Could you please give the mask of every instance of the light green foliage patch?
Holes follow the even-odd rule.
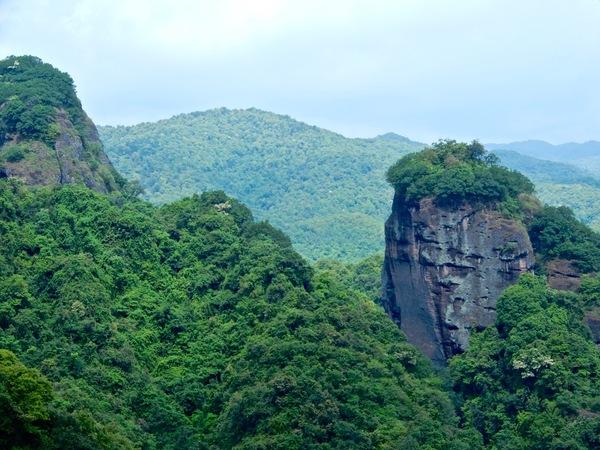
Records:
[[[220,189],[241,200],[251,208],[260,219],[269,221],[289,235],[300,253],[314,260],[325,257],[355,261],[374,253],[384,251],[383,225],[391,206],[392,190],[384,180],[385,170],[402,155],[422,148],[422,144],[391,134],[372,139],[349,139],[335,133],[299,122],[287,117],[254,109],[242,110],[219,109],[199,113],[185,114],[154,123],[145,123],[129,127],[99,127],[107,153],[118,170],[129,179],[138,179],[145,190],[145,198],[156,203],[162,203],[209,190]]]

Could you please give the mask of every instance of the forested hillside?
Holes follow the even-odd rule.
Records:
[[[581,168],[575,165],[564,162],[549,161],[532,157],[510,150],[495,150],[494,153],[499,156],[502,164],[525,174],[535,183],[538,197],[544,202],[553,206],[566,206],[575,211],[577,218],[595,229],[600,231],[600,166],[594,168],[593,164],[585,165]],[[570,160],[564,159],[572,163],[575,159]]]
[[[405,153],[421,149],[425,146],[392,133],[371,139],[348,139],[338,134],[296,121],[288,117],[257,110],[234,110],[221,109],[181,115],[154,123],[145,123],[129,127],[99,127],[101,137],[114,164],[127,178],[139,180],[145,190],[145,198],[157,204],[213,189],[221,189],[245,202],[262,219],[267,219],[290,235],[299,252],[311,259],[332,258],[354,261],[383,250],[383,222],[387,217],[391,203],[391,190],[384,181],[385,170]],[[572,207],[581,220],[595,227],[600,226],[600,177],[567,164],[547,161],[504,150],[498,145],[498,155],[506,166],[522,172],[534,181],[540,198],[551,205]],[[538,156],[545,160],[544,152],[537,152]]]
[[[449,395],[417,349],[407,344],[398,329],[368,297],[347,288],[327,272],[314,276],[309,266],[292,248],[283,234],[265,223],[255,222],[247,208],[221,193],[206,193],[158,208],[140,201],[126,201],[120,196],[109,198],[79,187],[31,190],[14,181],[0,180],[0,359],[0,447],[80,449],[144,448],[148,449],[259,448],[297,449],[316,448],[478,448],[478,433],[460,429]]]
[[[287,117],[254,109],[244,110],[219,109],[199,113],[185,114],[154,123],[145,123],[130,127],[100,127],[101,136],[111,160],[127,178],[138,179],[145,190],[145,198],[160,203],[213,189],[221,189],[245,202],[261,219],[267,219],[289,235],[300,253],[312,259],[329,258],[355,260],[383,250],[383,224],[389,209],[392,193],[384,178],[386,168],[405,153],[419,149],[424,146],[392,133],[372,139],[348,139],[338,134],[299,122]]]

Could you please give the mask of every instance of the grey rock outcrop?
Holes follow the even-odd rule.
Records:
[[[437,364],[444,364],[448,358],[467,349],[470,330],[493,325],[496,315],[496,301],[503,290],[517,281],[520,274],[531,269],[534,262],[534,253],[526,230],[519,222],[506,218],[499,213],[465,204],[450,208],[438,206],[430,199],[421,200],[417,205],[409,206],[395,196],[392,213],[386,223],[386,251],[383,272],[383,304],[388,313],[401,327],[410,342],[418,347]]]
[[[52,145],[46,142],[31,140],[22,141],[20,135],[14,135],[10,140],[0,147],[0,160],[3,160],[3,155],[16,145],[23,151],[23,157],[15,161],[3,161],[1,177],[15,177],[30,185],[48,185],[81,183],[94,190],[105,193],[119,189],[118,182],[118,175],[105,153],[96,128],[92,121],[81,111],[82,120],[78,128],[72,123],[66,111],[62,109],[56,109],[54,128],[56,132],[56,137]]]

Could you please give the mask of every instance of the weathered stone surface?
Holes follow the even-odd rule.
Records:
[[[105,153],[96,128],[92,121],[81,111],[84,118],[83,123],[76,128],[64,110],[57,108],[55,119],[57,135],[52,147],[41,141],[22,141],[19,135],[12,136],[10,140],[0,147],[0,155],[12,146],[17,145],[25,146],[26,150],[24,158],[14,162],[4,161],[3,166],[3,176],[8,177],[15,177],[30,185],[48,185],[81,183],[94,190],[105,193],[117,189],[116,172]]]
[[[467,204],[450,208],[437,206],[431,199],[422,200],[417,206],[408,207],[396,195],[391,216],[386,223],[386,251],[383,272],[383,303],[388,313],[401,327],[410,341],[417,346],[436,363],[442,364],[451,356],[467,349],[471,329],[490,326],[496,318],[496,300],[504,289],[517,281],[520,274],[531,269],[534,262],[534,253],[526,230],[520,223],[506,218],[497,212],[475,208]]]
[[[554,289],[577,292],[581,285],[581,274],[570,260],[556,259],[548,262],[546,266],[547,277],[549,286]]]
[[[600,347],[600,307],[593,310],[586,312],[585,316],[585,320],[591,332],[592,338],[596,344]]]

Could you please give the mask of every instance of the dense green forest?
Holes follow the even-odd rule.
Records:
[[[156,203],[162,203],[207,190],[220,189],[245,202],[260,219],[270,221],[289,235],[300,253],[312,260],[323,258],[355,261],[383,250],[383,223],[389,213],[392,191],[384,180],[385,170],[408,152],[421,150],[425,146],[392,133],[372,139],[348,139],[338,134],[299,122],[287,117],[253,109],[247,110],[220,109],[176,116],[166,120],[127,127],[99,127],[101,137],[114,164],[127,178],[139,180],[145,190],[144,198]],[[541,200],[554,206],[567,206],[573,209],[579,219],[595,227],[600,227],[600,169],[591,174],[569,164],[546,161],[543,151],[535,154],[539,159],[501,150],[502,146],[490,146],[497,150],[502,164],[526,175],[535,183],[537,193]],[[546,158],[551,158],[555,153],[549,152]]]
[[[2,308],[0,339],[4,368],[0,374],[0,407],[4,413],[1,425],[4,444],[47,448],[406,448],[411,447],[444,448],[456,441],[457,448],[475,448],[478,441],[477,432],[460,430],[449,395],[426,361],[403,338],[398,329],[367,296],[348,288],[324,270],[315,275],[305,261],[291,248],[285,236],[264,222],[254,222],[250,210],[218,191],[186,199],[159,208],[140,201],[128,201],[120,196],[107,197],[79,187],[31,189],[6,180],[0,182],[0,304]]]
[[[100,133],[108,154],[118,170],[129,179],[138,179],[145,190],[145,198],[154,202],[163,203],[196,193],[216,189],[223,190],[247,204],[260,219],[268,220],[289,235],[300,253],[311,259],[328,258],[356,260],[384,250],[383,224],[389,211],[393,191],[384,180],[385,169],[405,153],[421,149],[423,145],[394,134],[385,135],[372,139],[348,139],[338,134],[299,122],[287,117],[254,109],[231,110],[223,109],[180,115],[167,120],[128,127],[99,127]]]
[[[549,292],[541,279],[526,278],[498,303],[498,327],[477,335],[471,350],[451,363],[451,378],[444,382],[369,297],[374,288],[377,258],[353,265],[321,262],[314,271],[290,246],[287,237],[266,223],[254,221],[249,209],[220,192],[208,193],[159,207],[113,194],[110,198],[79,187],[27,188],[12,180],[0,181],[0,304],[3,312],[0,327],[0,403],[3,444],[32,448],[478,448],[484,443],[502,448],[596,448],[600,423],[599,356],[582,321],[582,311],[600,299],[600,282],[591,277],[580,294]]]
[[[28,186],[18,178],[0,178],[0,448],[19,449],[457,449],[600,449],[600,354],[583,319],[600,306],[600,236],[578,221],[569,208],[544,206],[532,196],[534,185],[523,175],[505,168],[478,143],[440,142],[421,152],[405,156],[388,170],[388,180],[408,202],[431,196],[447,204],[469,201],[497,209],[524,222],[536,252],[539,274],[552,258],[568,259],[584,274],[578,293],[549,290],[543,276],[525,275],[499,298],[495,325],[473,333],[470,350],[451,359],[448,369],[434,369],[379,306],[381,254],[351,262],[325,258],[312,265],[295,250],[288,235],[263,220],[255,220],[250,208],[219,190],[205,192],[158,205],[139,199],[135,187],[125,183],[97,192],[78,183],[50,186]],[[419,145],[392,134],[369,140],[353,140],[251,109],[239,124],[239,111],[218,110],[206,114],[178,116],[184,130],[196,129],[198,116],[208,127],[200,136],[209,141],[219,135],[223,145],[242,122],[257,147],[244,147],[248,135],[238,135],[229,155],[231,167],[246,153],[247,173],[232,182],[253,189],[265,162],[253,155],[264,138],[271,155],[290,156],[273,162],[272,177],[281,169],[277,184],[304,172],[283,194],[289,208],[332,190],[323,200],[338,222],[343,192],[355,210],[333,228],[340,231],[367,202],[369,223],[378,207],[365,190],[350,191],[357,167],[363,167],[365,179],[385,170],[384,159]],[[47,139],[47,148],[53,144],[46,119],[35,120],[37,129],[26,127],[29,108],[45,111],[74,108],[70,121],[87,120],[75,95],[71,78],[28,56],[17,71],[14,62],[2,65],[2,138],[14,145]],[[314,240],[313,255],[357,259],[364,247],[335,249],[337,232]],[[211,159],[215,177],[221,164],[225,148]],[[300,139],[308,139],[301,165],[296,164]],[[340,167],[330,166],[321,149],[331,151]],[[331,185],[318,184],[323,170],[330,170]],[[142,160],[124,148],[121,162]],[[377,153],[377,164],[361,166],[369,154]],[[272,120],[271,135],[263,135],[265,118]],[[219,128],[228,123],[227,133],[217,134],[214,114]],[[319,218],[320,205],[311,205],[310,213]],[[12,114],[18,99],[26,106]],[[175,188],[163,194],[180,197]],[[168,173],[154,174],[168,181]],[[297,143],[286,140],[297,133]],[[344,188],[334,192],[336,181]],[[174,150],[173,161],[182,156]]]

